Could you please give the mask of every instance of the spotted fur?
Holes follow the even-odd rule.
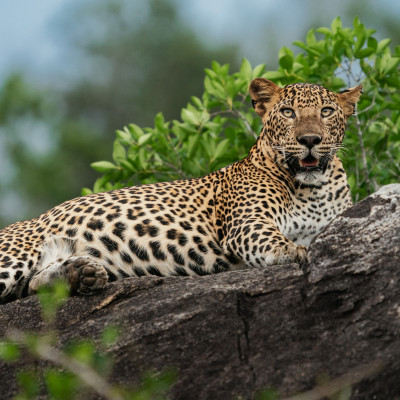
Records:
[[[201,178],[139,186],[85,196],[68,201],[29,221],[18,222],[0,231],[0,285],[1,301],[7,301],[33,293],[42,285],[51,283],[55,278],[66,277],[72,293],[91,294],[102,288],[107,282],[130,276],[156,275],[195,276],[250,267],[265,267],[272,264],[291,262],[302,262],[306,260],[306,247],[327,223],[351,204],[345,172],[335,152],[341,147],[347,118],[351,115],[361,92],[361,85],[337,95],[320,86],[307,84],[295,84],[281,88],[269,81],[259,78],[250,83],[250,92],[255,110],[261,116],[263,123],[262,132],[246,158]]]

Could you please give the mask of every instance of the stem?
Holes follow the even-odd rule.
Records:
[[[375,375],[381,371],[384,367],[384,363],[380,360],[377,360],[367,365],[353,370],[323,385],[317,387],[311,390],[285,399],[286,400],[318,400],[332,396],[371,376]]]
[[[253,131],[250,125],[247,120],[241,112],[233,106],[232,111],[233,113],[243,121],[245,125],[247,130],[253,135],[254,139],[256,139],[258,138],[257,134]]]
[[[176,172],[180,175],[181,175],[182,179],[189,179],[189,176],[183,172],[183,170],[175,165],[165,160],[163,160],[163,163],[170,168]]]
[[[376,103],[375,104],[376,97],[376,93],[374,93],[373,96],[371,103],[371,104],[362,110],[358,112],[358,116],[359,115],[368,111],[374,107]]]
[[[357,132],[357,136],[358,136],[361,153],[362,167],[365,181],[367,185],[367,190],[368,194],[371,194],[370,189],[371,184],[375,192],[379,189],[379,186],[374,178],[370,178],[368,169],[368,165],[367,161],[366,152],[363,140],[363,134],[362,127],[357,109],[356,108],[355,115]]]
[[[396,168],[397,170],[397,174],[400,174],[400,167],[399,163],[396,162],[396,161],[388,150],[386,150],[385,154],[388,156],[392,163]]]
[[[211,118],[212,117],[217,115],[228,114],[232,114],[234,115],[243,121],[249,133],[256,139],[258,138],[258,136],[252,129],[250,125],[246,119],[240,112],[240,111],[235,108],[231,108],[233,109],[227,110],[217,111],[213,113],[210,113]]]
[[[356,186],[358,187],[362,186],[360,184],[359,169],[359,165],[357,157],[355,160],[356,164],[355,174],[356,176]],[[359,193],[357,193],[355,199],[356,202],[358,202],[359,198]]]
[[[9,329],[6,333],[7,338],[27,348],[43,359],[44,359],[58,365],[71,372],[89,387],[102,397],[108,400],[123,400],[123,397],[116,393],[112,386],[105,381],[97,372],[87,365],[75,359],[69,357],[64,353],[56,348],[51,346],[44,340],[39,339],[32,350],[28,347],[29,339],[27,335],[21,331],[16,329]]]

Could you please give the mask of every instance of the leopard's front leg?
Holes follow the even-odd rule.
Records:
[[[264,219],[254,218],[250,218],[233,225],[227,235],[224,245],[226,251],[234,254],[240,258],[247,264],[253,267],[263,267],[269,265],[291,263],[293,262],[303,264],[308,260],[307,255],[307,248],[302,245],[297,245],[281,233],[276,225],[271,221]]]

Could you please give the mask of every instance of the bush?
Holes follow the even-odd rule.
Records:
[[[366,28],[356,17],[352,28],[343,28],[340,18],[335,18],[330,28],[324,27],[308,31],[305,42],[297,41],[293,43],[301,50],[296,56],[291,49],[284,47],[279,52],[279,68],[274,71],[267,70],[263,64],[253,68],[245,58],[238,73],[229,74],[229,66],[213,62],[211,68],[205,70],[204,93],[201,98],[192,97],[190,103],[181,112],[181,120],[165,121],[161,112],[155,116],[154,128],[141,128],[133,123],[117,132],[113,150],[113,162],[101,161],[93,163],[92,167],[103,175],[95,182],[93,192],[105,191],[141,183],[179,179],[201,176],[245,157],[260,131],[260,120],[252,109],[248,93],[248,87],[251,80],[261,76],[282,85],[298,82],[318,83],[336,91],[363,83],[364,93],[354,116],[351,120],[345,140],[346,149],[341,155],[347,172],[354,200],[358,200],[376,190],[379,186],[399,180],[400,170],[400,103],[398,67],[400,60],[400,46],[392,52],[389,46],[391,39],[376,40],[373,35],[376,31]],[[91,193],[90,189],[83,189],[83,194]]]

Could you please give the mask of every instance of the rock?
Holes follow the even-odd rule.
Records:
[[[175,368],[179,378],[171,389],[171,399],[252,399],[258,390],[272,387],[285,396],[312,389],[322,374],[337,378],[350,372],[354,378],[356,368],[370,364],[382,366],[366,379],[353,379],[352,399],[400,399],[400,267],[400,185],[389,185],[348,210],[332,222],[310,246],[310,263],[304,272],[297,264],[223,273],[204,277],[132,278],[109,284],[104,292],[95,297],[71,297],[58,313],[56,327],[60,336],[60,344],[87,337],[97,340],[106,326],[119,325],[123,334],[109,352],[116,362],[110,379],[121,384],[136,385],[145,371]],[[36,331],[45,329],[36,296],[0,306],[0,337],[11,327]],[[8,383],[2,387],[3,398],[11,398],[18,391],[14,373],[18,365],[0,363],[0,378]]]
[[[368,197],[343,213],[332,222],[314,241],[309,251],[310,261],[310,272],[309,279],[310,283],[314,283],[323,278],[345,274],[367,273],[381,268],[388,263],[395,268],[400,265],[399,261],[400,251],[400,184],[392,184],[384,187],[374,194]]]

